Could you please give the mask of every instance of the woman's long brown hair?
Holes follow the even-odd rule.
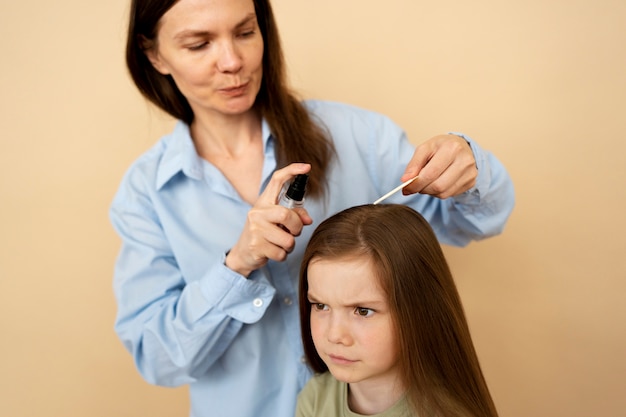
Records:
[[[457,417],[497,417],[497,412],[486,383],[474,348],[460,298],[446,260],[434,233],[430,226],[419,213],[404,205],[365,205],[347,209],[322,222],[314,232],[307,246],[301,266],[299,295],[302,336],[305,353],[311,367],[317,374],[329,370],[316,351],[311,336],[310,319],[311,306],[307,297],[308,288],[307,269],[312,260],[332,260],[347,257],[362,256],[371,260],[390,307],[399,349],[399,367],[406,390],[406,396],[415,413],[420,416]]]
[[[296,95],[288,86],[285,65],[279,33],[269,0],[253,0],[259,26],[265,46],[263,60],[263,81],[255,102],[255,106],[268,123],[273,136],[276,141],[277,157],[279,166],[284,166],[292,162],[306,162],[312,166],[307,186],[307,193],[311,196],[321,196],[324,192],[328,168],[334,153],[334,148],[328,134],[321,123],[313,119]],[[146,41],[155,44],[159,19],[179,0],[132,0],[130,11],[126,50],[126,63],[133,81],[141,93],[154,104],[172,116],[190,125],[195,117],[187,100],[181,93],[171,76],[160,74],[152,65],[144,52]]]

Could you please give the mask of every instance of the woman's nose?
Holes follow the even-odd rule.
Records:
[[[217,62],[218,69],[222,72],[230,72],[228,73],[237,72],[241,67],[243,61],[235,44],[231,41],[224,41],[221,45]]]

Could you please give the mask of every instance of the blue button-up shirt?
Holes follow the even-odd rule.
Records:
[[[306,199],[305,205],[315,224],[305,228],[285,262],[270,262],[246,278],[224,266],[225,253],[238,240],[250,208],[216,167],[199,157],[194,147],[187,125],[180,123],[132,165],[123,180],[110,211],[112,222],[123,242],[115,268],[114,288],[118,306],[115,330],[133,357],[140,373],[150,383],[168,386],[190,385],[192,417],[293,417],[296,397],[311,375],[303,359],[297,303],[297,280],[302,254],[314,227],[327,217],[347,207],[372,202],[397,185],[414,151],[401,129],[389,119],[378,114],[338,103],[307,101],[306,106],[327,128],[334,142],[338,156],[331,166],[326,197],[321,199]],[[507,172],[495,158],[466,136],[475,155],[479,173],[476,186],[460,196],[443,200],[424,195],[404,196],[398,193],[385,202],[410,204],[429,221],[442,243],[464,245],[470,241],[500,233],[513,207],[513,188]],[[261,193],[277,166],[273,139],[267,124],[263,122],[264,159]]]

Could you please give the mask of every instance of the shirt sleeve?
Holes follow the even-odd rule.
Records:
[[[471,138],[461,133],[453,133],[464,138],[469,144],[474,154],[478,171],[478,175],[475,186],[461,195],[443,200],[429,195],[419,194],[404,197],[400,192],[389,198],[387,202],[407,204],[422,214],[432,227],[441,243],[456,246],[464,246],[475,240],[481,240],[501,233],[514,207],[515,199],[512,181],[506,169],[494,155],[484,150]],[[363,153],[370,168],[372,178],[378,185],[380,195],[396,186],[415,151],[415,145],[409,142],[405,132],[387,117],[374,115],[370,117],[364,135],[369,137],[369,150]]]
[[[479,144],[468,136],[457,132],[450,132],[464,138],[469,144],[474,154],[478,172],[478,176],[474,187],[462,194],[449,199],[451,221],[455,223],[465,236],[453,233],[441,239],[446,243],[458,246],[465,246],[472,240],[480,240],[502,233],[515,204],[515,196],[513,183],[506,169],[496,157],[491,153],[482,149]],[[439,234],[445,234],[441,230]],[[454,226],[451,230],[455,230]]]
[[[140,373],[150,383],[167,386],[178,386],[196,381],[224,353],[245,323],[253,323],[260,320],[275,294],[274,288],[259,278],[260,271],[253,272],[248,279],[232,271],[223,264],[225,255],[215,260],[200,279],[186,283],[148,194],[138,183],[137,178],[124,182],[111,207],[110,216],[114,227],[122,239],[122,245],[114,271],[114,290],[118,306],[115,330],[125,346],[129,350]]]
[[[474,154],[477,166],[478,174],[475,186],[460,195],[442,200],[433,196],[416,194],[404,199],[406,203],[422,214],[432,227],[441,243],[460,247],[465,246],[473,241],[477,241],[500,234],[503,230],[514,207],[515,197],[512,181],[506,169],[494,155],[484,150],[471,138],[460,133],[453,133],[464,138],[469,144]],[[401,156],[406,161],[401,164],[401,171],[405,168],[414,151],[414,146],[408,143],[403,132],[400,140]]]

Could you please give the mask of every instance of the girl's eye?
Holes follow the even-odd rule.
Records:
[[[325,304],[319,303],[312,303],[313,308],[316,310],[320,311],[327,310],[328,308]]]
[[[374,312],[374,310],[368,308],[358,307],[355,310],[355,312],[358,316],[363,317],[370,317]]]

